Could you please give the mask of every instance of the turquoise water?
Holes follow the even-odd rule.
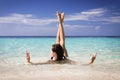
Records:
[[[8,78],[7,79],[3,79],[4,76],[7,76],[12,79],[19,79],[22,77],[20,76],[25,77],[24,75],[28,72],[30,73],[26,75],[28,78],[33,74],[37,75],[33,78],[35,78],[39,77],[39,79],[44,79],[40,77],[39,74],[43,76],[46,80],[45,75],[49,76],[51,79],[52,80],[54,79],[52,77],[57,75],[58,76],[60,75],[64,78],[69,78],[69,80],[73,80],[74,79],[79,80],[79,78],[81,78],[85,80],[101,80],[101,77],[101,76],[106,78],[104,79],[114,80],[115,77],[116,79],[116,80],[120,78],[119,74],[120,68],[120,37],[67,37],[66,40],[66,46],[69,56],[70,59],[81,63],[87,63],[89,60],[90,55],[93,53],[98,53],[94,65],[94,67],[92,67],[92,73],[91,71],[91,67],[87,67],[76,65],[66,65],[68,64],[61,65],[55,64],[57,65],[53,65],[33,66],[25,66],[26,62],[25,55],[26,49],[28,52],[29,50],[31,55],[31,59],[33,62],[44,61],[50,59],[50,51],[51,45],[55,43],[55,37],[11,37],[1,37],[0,40],[0,79],[7,80]],[[65,77],[67,76],[67,74],[74,77],[76,78]],[[94,75],[98,76],[96,78],[92,78],[93,74]],[[13,74],[17,74],[15,78],[14,78]],[[112,73],[113,74],[112,77],[113,78],[109,77]],[[57,71],[58,75],[57,74],[55,75],[51,75],[56,73]],[[25,71],[21,71],[22,68]],[[27,80],[22,78],[21,80]],[[73,75],[72,72],[75,72]],[[83,76],[87,76],[88,77],[83,77]],[[60,79],[63,80],[67,80],[65,79]],[[100,79],[96,79],[99,77]],[[96,74],[99,73],[99,75]],[[91,77],[91,79],[88,78]]]
[[[104,58],[105,57],[113,59],[111,58],[115,59],[114,58],[120,59],[120,38],[108,37],[67,37],[66,40],[66,47],[68,51],[68,53],[71,58],[72,56],[76,57],[74,56],[75,54],[77,58],[78,56],[76,55],[80,55],[79,57],[83,55],[89,55],[93,53],[104,54]],[[49,57],[50,49],[52,44],[54,44],[56,40],[55,41],[55,37],[36,37],[38,38],[31,37],[27,38],[23,37],[25,38],[20,37],[22,38],[15,37],[17,38],[13,37],[15,38],[0,38],[0,57],[15,57],[19,56],[20,57],[24,55],[26,50],[30,51],[32,56]]]

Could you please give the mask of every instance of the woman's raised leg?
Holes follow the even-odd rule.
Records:
[[[56,44],[60,44],[60,26],[58,26],[58,29],[56,37]],[[61,18],[61,15],[58,11],[56,15],[58,16],[56,17],[60,16]],[[59,17],[58,20],[59,22]]]
[[[59,40],[61,46],[63,47],[64,51],[64,56],[67,57],[68,57],[67,51],[65,47],[65,38],[63,25],[64,17],[64,13],[60,14],[61,13],[57,12],[58,22],[59,20],[59,25],[57,37],[59,36],[59,39],[56,40]]]

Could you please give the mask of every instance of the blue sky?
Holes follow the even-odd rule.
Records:
[[[64,27],[66,36],[120,36],[120,0],[0,0],[0,36],[56,36],[58,25],[56,14],[57,9],[58,10],[65,13],[65,18]]]

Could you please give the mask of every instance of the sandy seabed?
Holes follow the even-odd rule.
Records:
[[[55,64],[39,65],[29,65],[27,64],[21,65],[17,64],[19,65],[3,65],[5,66],[0,65],[0,80],[120,80],[120,71],[118,71],[119,69],[116,70],[115,67],[107,67],[107,68],[102,65],[101,66],[99,65],[94,64],[92,65],[87,66],[79,65],[63,64]]]

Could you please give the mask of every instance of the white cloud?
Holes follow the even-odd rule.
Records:
[[[23,14],[25,15],[21,14],[14,13],[9,16],[14,17],[24,18],[27,17],[25,18],[30,17],[34,17],[30,14]]]
[[[18,14],[14,13],[16,14],[12,14],[8,16],[2,17],[0,17],[0,23],[13,23],[18,24],[31,25],[45,25],[49,24],[53,22],[56,22],[58,20],[54,19],[42,19],[32,18],[34,17],[30,14]]]
[[[83,21],[88,21],[99,22],[103,21],[101,22],[107,23],[105,22],[112,23],[120,23],[120,17],[118,14],[117,16],[113,15],[115,16],[111,15],[107,16],[108,12],[108,10],[103,8],[98,8],[96,9],[92,9],[84,11],[81,12],[68,15],[66,15],[65,20],[66,21],[80,21],[78,20]],[[44,19],[36,18],[31,14],[20,14],[14,13],[8,16],[0,17],[0,23],[10,23],[17,24],[30,25],[35,26],[46,25],[50,24],[54,22],[57,22],[57,19],[52,18],[50,19],[46,19],[48,18]],[[110,10],[109,13],[110,15]]]
[[[98,9],[93,9],[81,12],[81,14],[88,15],[97,15],[98,16],[106,12],[106,9],[102,8],[96,8]]]
[[[74,13],[74,14],[66,16],[65,20],[68,21],[69,21],[82,20],[88,20],[89,18],[89,16],[84,15],[80,13]]]
[[[76,13],[72,15],[68,15],[65,20],[69,21],[76,20],[81,20],[88,21],[92,19],[90,18],[94,18],[94,17],[103,15],[106,11],[106,10],[102,8],[97,8],[99,9],[93,9],[85,11],[78,13]]]
[[[97,26],[96,25],[95,30],[100,30],[101,28],[101,26]]]
[[[105,21],[113,23],[120,23],[120,16],[113,16],[111,17],[102,19]]]
[[[68,21],[74,21],[78,20],[85,21],[91,21],[98,22],[103,21],[101,22],[115,23],[120,23],[120,16],[119,15],[115,15],[113,16],[112,14],[117,12],[112,12],[110,13],[111,12],[106,9],[102,8],[98,8],[96,9],[92,9],[80,12],[81,13],[75,13],[71,15],[67,15],[65,20]],[[109,14],[109,17],[108,15]]]
[[[73,30],[71,29],[76,29],[83,28],[90,27],[92,26],[80,25],[74,25],[66,24],[65,23],[64,28],[69,29]]]

